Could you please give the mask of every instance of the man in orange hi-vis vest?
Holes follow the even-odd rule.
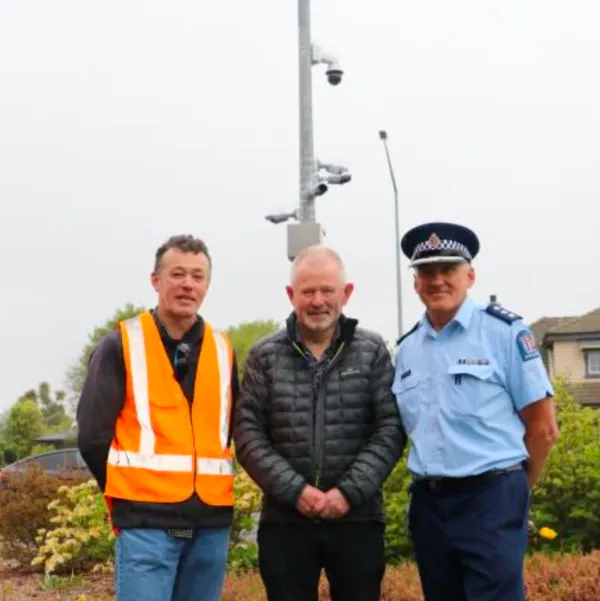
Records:
[[[209,288],[212,265],[208,249],[201,240],[188,236],[173,236],[157,250],[151,282],[159,297],[156,308],[120,322],[98,345],[92,354],[77,411],[79,450],[105,496],[116,535],[116,601],[217,601],[221,598],[233,512],[233,480],[231,416],[238,392],[237,363],[229,338],[197,314]]]

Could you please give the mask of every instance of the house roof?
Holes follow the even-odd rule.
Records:
[[[547,334],[564,325],[573,320],[577,320],[577,317],[569,316],[562,317],[542,317],[530,325],[530,327],[534,335],[535,339],[541,347]]]
[[[77,429],[75,428],[65,430],[61,431],[47,434],[41,436],[35,439],[35,442],[40,443],[47,443],[58,442],[75,439],[77,435]]]
[[[546,333],[556,334],[572,334],[595,333],[600,333],[600,307],[599,307],[581,316],[570,319],[551,329],[552,330]]]
[[[595,405],[600,406],[600,382],[594,381],[595,382],[569,383],[566,384],[567,389],[581,405]]]

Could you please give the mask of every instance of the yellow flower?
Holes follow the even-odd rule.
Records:
[[[557,537],[557,532],[550,528],[546,527],[542,527],[539,531],[540,536],[545,539],[552,540]]]

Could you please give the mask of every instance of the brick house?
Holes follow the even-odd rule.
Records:
[[[600,307],[580,316],[543,317],[530,325],[542,354],[544,362],[552,379],[558,376],[564,377],[569,381],[571,390],[575,397],[580,403],[600,409]]]

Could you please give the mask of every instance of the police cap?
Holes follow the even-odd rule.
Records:
[[[406,232],[401,241],[402,252],[410,259],[410,267],[428,263],[471,262],[479,251],[480,244],[476,234],[468,228],[461,225],[443,222],[433,222],[420,225]]]

